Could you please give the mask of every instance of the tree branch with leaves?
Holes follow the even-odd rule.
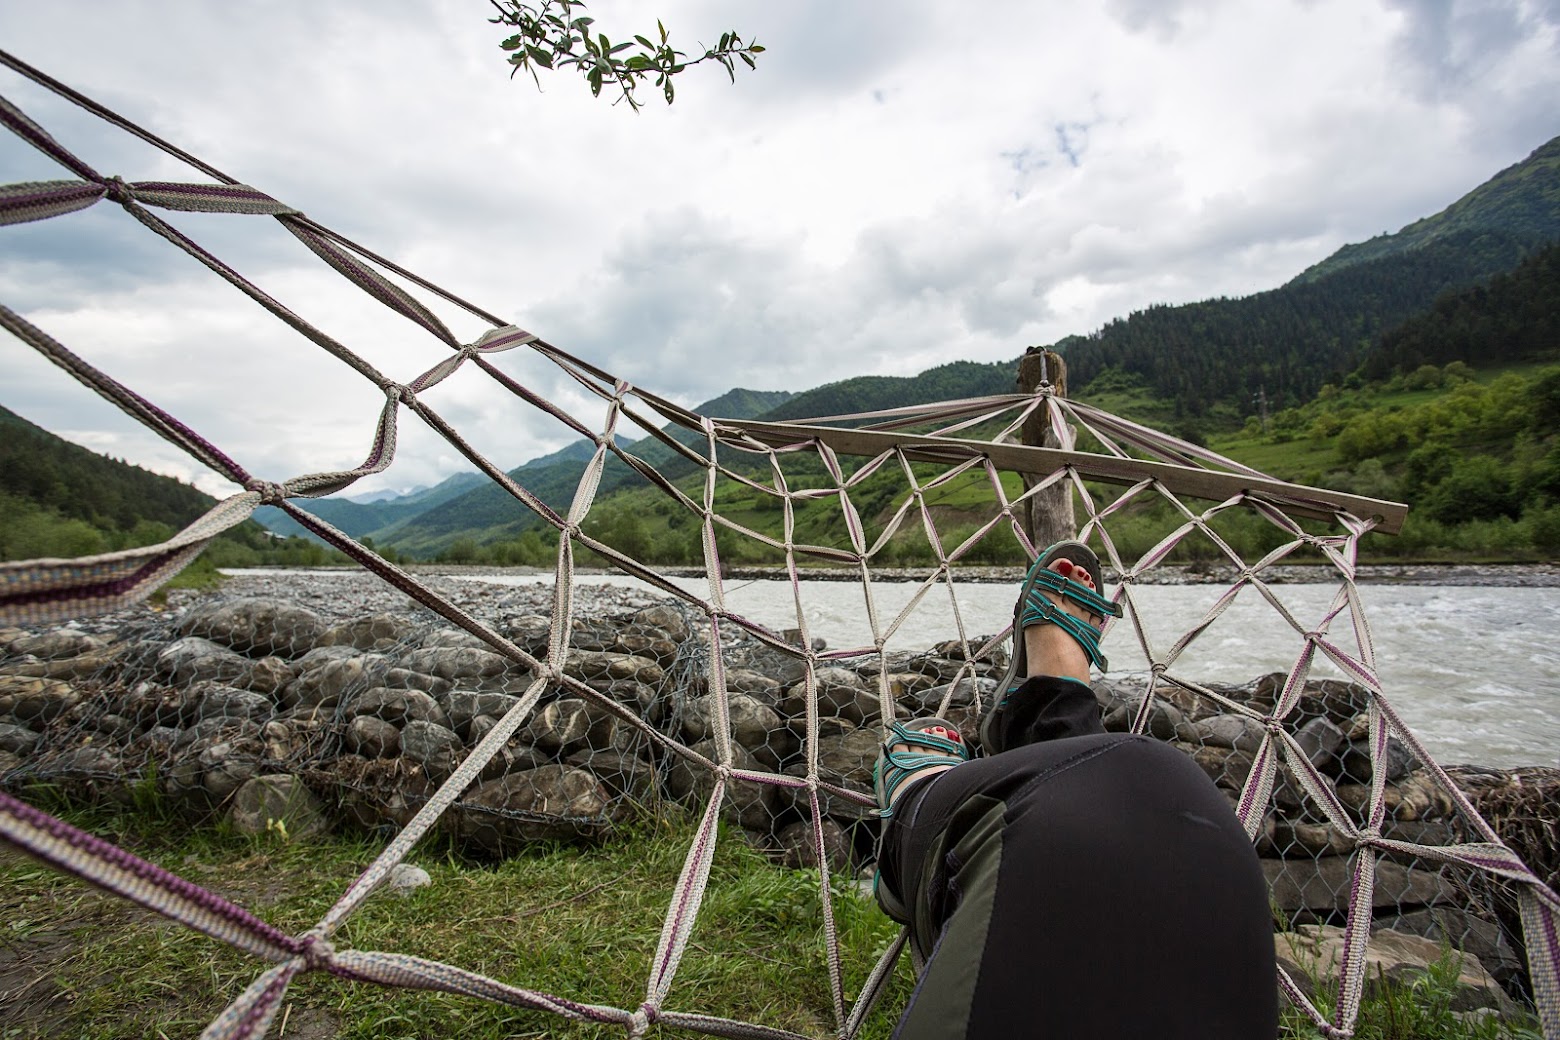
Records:
[[[764,48],[733,31],[723,33],[716,44],[694,59],[671,46],[667,29],[658,19],[655,38],[637,35],[617,43],[595,28],[595,20],[584,13],[584,0],[541,0],[536,4],[513,0],[490,0],[498,15],[489,21],[515,31],[502,42],[514,75],[528,71],[540,89],[540,70],[572,69],[583,76],[595,97],[605,88],[619,92],[619,99],[637,111],[643,103],[636,91],[648,83],[659,89],[668,105],[675,98],[674,78],[693,66],[710,61],[724,67],[733,83],[738,59],[752,70]]]

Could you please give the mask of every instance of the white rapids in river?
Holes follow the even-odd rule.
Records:
[[[1387,584],[1360,586],[1385,695],[1442,764],[1468,763],[1505,768],[1560,765],[1560,650],[1553,639],[1560,630],[1560,589],[1459,587]],[[1240,683],[1267,672],[1290,670],[1302,648],[1302,641],[1257,591],[1247,588],[1221,618],[1189,646],[1172,670],[1189,679]],[[871,646],[873,637],[862,585],[853,582],[803,581],[801,597],[811,635],[824,638],[831,649]],[[1143,585],[1133,591],[1151,646],[1161,655],[1202,616],[1225,589],[1215,585]],[[727,581],[726,604],[730,611],[775,629],[797,628],[796,600],[787,581]],[[919,650],[957,634],[946,587],[931,589],[886,642],[888,649]],[[1015,588],[1005,584],[959,583],[957,594],[967,637],[995,634],[1011,620]],[[1290,584],[1270,587],[1304,628],[1316,625],[1330,606],[1337,586]],[[1119,621],[1104,643],[1115,676],[1146,671],[1146,661],[1130,625]],[[919,587],[915,584],[874,582],[871,595],[880,630],[886,630]],[[552,575],[473,575],[470,580],[505,585],[551,583]],[[1330,629],[1329,637],[1351,655],[1359,652],[1351,627],[1342,616]],[[639,584],[619,575],[577,575],[579,584]],[[702,578],[677,578],[676,583],[698,596],[708,597],[708,583]],[[1336,677],[1342,673],[1318,654],[1312,677]]]

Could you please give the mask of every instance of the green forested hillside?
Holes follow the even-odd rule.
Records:
[[[0,406],[0,560],[90,555],[163,541],[210,508],[216,500],[183,482],[98,454],[57,437]],[[319,563],[327,560],[327,552],[302,538],[279,541],[251,520],[224,534],[202,557],[215,565],[251,563]]]
[[[1441,294],[1470,287],[1516,267],[1528,254],[1560,240],[1560,141],[1558,137],[1438,214],[1412,224],[1401,232],[1344,248],[1284,286],[1240,299],[1218,299],[1183,305],[1151,307],[1109,323],[1093,334],[1066,338],[1055,347],[1067,356],[1074,391],[1087,395],[1090,382],[1115,373],[1138,379],[1158,396],[1173,401],[1179,416],[1199,417],[1222,410],[1250,414],[1259,391],[1281,408],[1307,402],[1325,382],[1353,371],[1374,339],[1431,306]]]
[[[1535,150],[1527,159],[1502,171],[1440,213],[1412,223],[1395,234],[1381,235],[1362,243],[1346,245],[1326,259],[1296,277],[1295,283],[1313,282],[1353,265],[1408,252],[1444,238],[1471,233],[1501,233],[1533,247],[1554,240],[1560,221],[1560,136]]]
[[[1179,413],[1197,418],[1226,407],[1249,413],[1260,390],[1279,407],[1304,403],[1328,380],[1354,369],[1371,340],[1431,305],[1441,293],[1468,286],[1521,263],[1524,247],[1518,240],[1494,232],[1462,234],[1441,239],[1416,251],[1353,265],[1319,280],[1292,285],[1238,299],[1219,299],[1184,305],[1152,307],[1111,322],[1092,335],[1068,338],[1055,346],[1068,359],[1070,379],[1075,390],[1086,397],[1091,381],[1115,371],[1140,378],[1159,396],[1175,401]]]
[[[799,393],[777,408],[754,416],[769,421],[779,421],[848,414],[895,407],[1014,392],[1017,366],[1014,362],[982,363],[956,360],[911,377],[871,376],[857,377],[829,384]]]
[[[1425,365],[1443,365],[1456,361],[1474,361],[1482,365],[1506,364],[1526,360],[1560,359],[1560,244],[1536,252],[1510,273],[1495,276],[1489,283],[1462,292],[1446,294],[1428,311],[1414,317],[1384,334],[1367,354],[1359,372],[1366,379],[1388,379],[1394,372],[1408,374]]]

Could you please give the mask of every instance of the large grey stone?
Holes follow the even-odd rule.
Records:
[[[274,698],[296,677],[296,669],[288,662],[276,656],[268,656],[252,663],[246,676],[235,684]]]
[[[1250,753],[1229,748],[1218,747],[1175,741],[1172,745],[1191,756],[1217,786],[1234,791],[1241,791],[1253,767],[1253,758]]]
[[[299,778],[286,774],[263,774],[249,779],[235,791],[228,813],[229,823],[240,833],[257,835],[269,832],[287,840],[307,840],[329,832],[329,823],[322,804]]]
[[[610,829],[611,822],[607,814],[609,796],[590,772],[555,764],[507,775],[479,785],[467,794],[448,815],[459,837],[482,849],[499,854],[513,851],[527,843],[542,840],[600,837]]]
[[[1323,916],[1347,909],[1353,881],[1354,856],[1330,856],[1317,859],[1262,860],[1261,864],[1269,884],[1270,900],[1277,908],[1292,916],[1304,910]],[[1373,893],[1373,907],[1389,907],[1396,911],[1404,907],[1437,905],[1457,902],[1460,896],[1456,887],[1431,870],[1411,870],[1395,863],[1383,861],[1375,865],[1376,877]]]
[[[1382,929],[1371,934],[1364,956],[1364,976],[1367,996],[1378,991],[1383,982],[1408,987],[1427,976],[1431,968],[1446,955],[1439,943],[1422,937]],[[1323,991],[1335,991],[1345,948],[1343,928],[1326,925],[1302,925],[1293,932],[1274,934],[1275,954],[1292,978],[1309,988],[1311,980],[1318,980]],[[1485,1007],[1503,1009],[1512,1006],[1499,985],[1474,955],[1465,953],[1457,957],[1459,972],[1452,985],[1451,1006],[1456,1012]]]
[[[558,699],[538,707],[523,731],[526,741],[551,754],[565,755],[586,745],[595,719],[584,701],[579,698],[570,697]]]
[[[1219,714],[1193,722],[1184,723],[1177,728],[1176,737],[1185,742],[1211,747],[1227,748],[1247,752],[1256,752],[1266,734],[1266,729],[1260,722],[1247,716],[1236,714]]]
[[[613,794],[625,796],[642,805],[651,805],[656,797],[656,771],[652,762],[636,754],[611,748],[603,750],[582,750],[570,755],[567,764],[589,771]]]
[[[232,683],[241,682],[250,672],[253,662],[234,651],[211,640],[197,636],[187,636],[166,645],[156,656],[155,663],[157,674],[172,684],[185,684],[201,681]]]
[[[774,822],[777,800],[774,785],[735,778],[728,783],[721,810],[723,817],[745,828],[753,830],[768,830]],[[672,797],[696,812],[702,812],[715,786],[715,773],[676,754],[672,759],[666,775],[667,788]],[[753,771],[762,771],[763,767],[745,748],[734,746],[732,767]],[[714,762],[720,761],[714,741],[702,741],[692,746],[691,750]]]
[[[28,655],[45,660],[56,660],[75,657],[103,649],[108,644],[101,638],[67,628],[63,628],[44,633],[20,637],[12,641],[9,648],[11,653],[19,655]]]
[[[1389,784],[1402,780],[1420,766],[1416,757],[1398,739],[1388,736],[1386,744],[1386,752],[1381,763],[1373,763],[1370,742],[1366,740],[1351,741],[1341,752],[1341,777],[1347,782],[1366,784],[1371,781],[1378,766],[1384,769],[1384,778]]]
[[[987,678],[966,678],[953,683],[948,683],[907,691],[898,697],[899,703],[905,706],[913,716],[945,713],[943,702],[946,697],[950,708],[984,708],[992,703],[998,680]]]
[[[770,757],[770,766],[777,765],[780,749],[771,746],[771,741],[780,741],[781,722],[778,714],[753,697],[732,693],[726,698],[731,739],[761,757]],[[714,738],[720,709],[719,697],[711,694],[691,699],[685,707],[683,726],[684,735],[691,743]],[[782,733],[787,743],[791,739],[789,733]]]
[[[1336,724],[1325,718],[1313,718],[1302,725],[1292,735],[1310,763],[1323,773],[1336,777],[1341,766],[1339,754],[1347,742],[1347,736]]]
[[[609,646],[610,649],[635,656],[649,659],[664,667],[672,663],[679,653],[679,644],[664,635],[648,631],[618,631]]]
[[[1482,919],[1464,910],[1452,907],[1436,907],[1395,915],[1378,916],[1372,923],[1372,933],[1386,929],[1431,940],[1440,946],[1472,954],[1503,987],[1516,982],[1525,970],[1525,962],[1519,951],[1513,949],[1498,925]]]
[[[1185,715],[1175,705],[1157,695],[1152,698],[1147,710],[1148,715],[1144,732],[1157,739],[1169,741],[1176,739],[1176,734],[1185,723]],[[1122,692],[1126,695],[1103,716],[1102,723],[1108,732],[1129,732],[1142,709],[1145,694],[1140,690],[1128,690]]]
[[[1395,821],[1420,821],[1446,818],[1454,812],[1454,805],[1449,794],[1443,790],[1427,772],[1417,772],[1409,775],[1399,782],[1388,784],[1383,791],[1383,804],[1387,817]],[[1369,810],[1370,786],[1360,784],[1338,784],[1337,791],[1339,801],[1363,821]]]
[[[312,649],[323,629],[321,618],[312,612],[285,601],[262,598],[247,598],[198,606],[190,610],[180,622],[179,630],[182,635],[204,637],[238,652],[260,656],[272,654],[288,658],[298,657]]]
[[[380,651],[388,649],[410,638],[416,629],[416,625],[403,615],[392,613],[377,613],[357,617],[331,626],[320,635],[316,642],[317,646],[330,646],[343,645],[366,651]]]
[[[423,766],[429,777],[437,781],[442,781],[450,776],[465,757],[465,749],[458,735],[447,728],[431,722],[417,720],[409,722],[402,728],[400,742],[403,757]]]
[[[30,755],[38,745],[41,738],[37,732],[22,726],[11,724],[0,724],[0,751],[5,751],[23,757]]]
[[[521,698],[500,692],[487,692],[458,689],[447,691],[440,700],[447,715],[447,724],[469,742],[478,739],[471,732],[471,724],[479,716],[488,716],[496,720],[505,715]]]
[[[689,629],[683,614],[679,609],[668,605],[656,605],[641,610],[633,615],[631,620],[635,625],[648,627],[660,630],[671,641],[681,643],[689,638]]]
[[[1312,858],[1324,856],[1344,856],[1354,851],[1355,844],[1345,833],[1329,823],[1309,823],[1281,819],[1276,821],[1272,841],[1279,854],[1286,858]]]
[[[640,716],[653,724],[658,725],[663,721],[668,700],[655,688],[633,680],[594,679],[588,682],[589,686],[615,702],[635,709]]]
[[[837,873],[847,871],[851,865],[851,843],[847,834],[834,820],[825,818],[818,822],[821,830],[821,855],[818,835],[811,821],[798,821],[783,828],[777,836],[782,866],[792,869],[817,868],[821,861],[827,862],[830,870]]]
[[[521,673],[525,670],[507,658],[488,649],[468,646],[460,647],[431,647],[410,651],[402,656],[401,663],[405,668],[454,682],[479,679],[503,677],[512,671]]]
[[[240,786],[260,772],[263,756],[263,746],[252,740],[213,743],[201,750],[196,760],[201,771],[201,785],[215,802],[220,803],[232,796]]]
[[[875,726],[823,737],[818,740],[818,760],[820,772],[860,789],[870,790],[873,782],[873,771],[880,753],[882,741],[881,733]]]
[[[882,705],[878,690],[857,674],[845,668],[818,668],[815,674],[819,716],[838,716],[859,725],[875,722],[881,718]],[[794,718],[806,715],[806,683],[802,682],[792,686],[787,692],[780,709],[783,715]]]
[[[349,751],[367,758],[393,758],[400,753],[400,729],[393,723],[372,716],[364,715],[352,718],[343,732],[343,743]]]
[[[196,715],[200,719],[221,717],[244,718],[260,721],[267,719],[275,713],[276,705],[264,695],[248,690],[216,683],[203,683],[198,686],[196,692],[197,698]]]
[[[81,702],[82,696],[74,687],[60,680],[17,676],[0,676],[0,715],[8,715],[21,723],[44,724],[60,716]]]
[[[281,693],[281,703],[288,708],[336,706],[348,692],[375,685],[374,675],[383,669],[386,660],[376,655],[361,655],[348,648],[334,647],[323,649],[303,662],[298,675]],[[338,655],[338,649],[346,653]]]
[[[664,677],[664,672],[660,665],[652,659],[623,653],[571,650],[566,658],[564,670],[566,675],[584,680],[599,679],[632,680],[652,686],[659,684]]]
[[[434,697],[419,690],[372,687],[348,696],[341,702],[341,712],[345,717],[370,716],[400,725],[415,721],[429,722],[448,727],[449,719]]]

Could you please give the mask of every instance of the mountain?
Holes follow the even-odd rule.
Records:
[[[1372,340],[1431,306],[1441,294],[1470,287],[1517,266],[1531,251],[1560,239],[1560,138],[1433,217],[1359,248],[1348,247],[1283,287],[1237,299],[1216,299],[1177,306],[1153,306],[1108,323],[1092,335],[1068,337],[1053,346],[1067,357],[1072,391],[1086,398],[1090,382],[1103,376],[1140,381],[1160,397],[1174,401],[1178,413],[1196,417],[1221,409],[1232,415],[1250,414],[1252,399],[1261,392],[1276,406],[1293,406],[1309,400],[1323,383],[1355,370]]]
[[[1531,246],[1547,243],[1557,237],[1556,228],[1560,228],[1560,136],[1535,150],[1526,160],[1507,168],[1436,215],[1419,220],[1392,234],[1378,236],[1363,243],[1347,245],[1295,278],[1291,284],[1312,282],[1354,265],[1412,251],[1441,240],[1470,233],[1503,235]]]
[[[367,504],[339,498],[297,501],[299,505],[356,538],[370,537],[378,547],[425,556],[446,549],[456,537],[469,536],[482,541],[514,536],[541,522],[483,474],[466,472],[454,475],[428,491]],[[596,445],[581,439],[508,471],[508,475],[556,509],[566,510]],[[788,391],[759,391],[735,388],[693,409],[701,414],[730,418],[749,418],[778,406],[792,396]],[[651,436],[634,441],[620,435],[618,445],[660,468],[675,468],[681,460],[675,451]],[[601,490],[602,494],[642,479],[614,457],[608,460]],[[280,510],[268,509],[255,515],[277,533],[303,533],[303,528]],[[698,440],[697,435],[673,427],[671,435],[687,444]]]
[[[67,441],[0,406],[0,560],[82,556],[161,542],[211,508],[217,500],[188,484],[94,452]],[[221,535],[205,553],[208,565],[325,562],[326,554],[317,547],[278,542],[258,524],[249,520]]]
[[[796,394],[779,406],[753,417],[769,421],[783,421],[854,413],[903,406],[1015,392],[1016,371],[1013,362],[987,363],[956,361],[908,377],[866,376],[847,379]]]
[[[459,496],[486,482],[486,478],[474,471],[455,474],[436,485],[401,496],[367,502],[341,497],[292,500],[298,505],[355,538],[360,538]],[[282,509],[263,505],[254,511],[254,519],[270,530],[280,535],[314,537]]]
[[[1480,367],[1535,361],[1552,361],[1560,357],[1560,245],[1551,245],[1532,254],[1512,271],[1468,289],[1444,295],[1431,308],[1382,335],[1367,353],[1359,369],[1362,379],[1383,380],[1395,372],[1409,374],[1426,365],[1442,366],[1455,361],[1476,361]]]
[[[127,532],[144,520],[176,528],[185,525],[215,504],[215,499],[182,482],[101,455],[64,440],[0,406],[0,493],[27,501],[66,518],[84,521],[101,530]]]

